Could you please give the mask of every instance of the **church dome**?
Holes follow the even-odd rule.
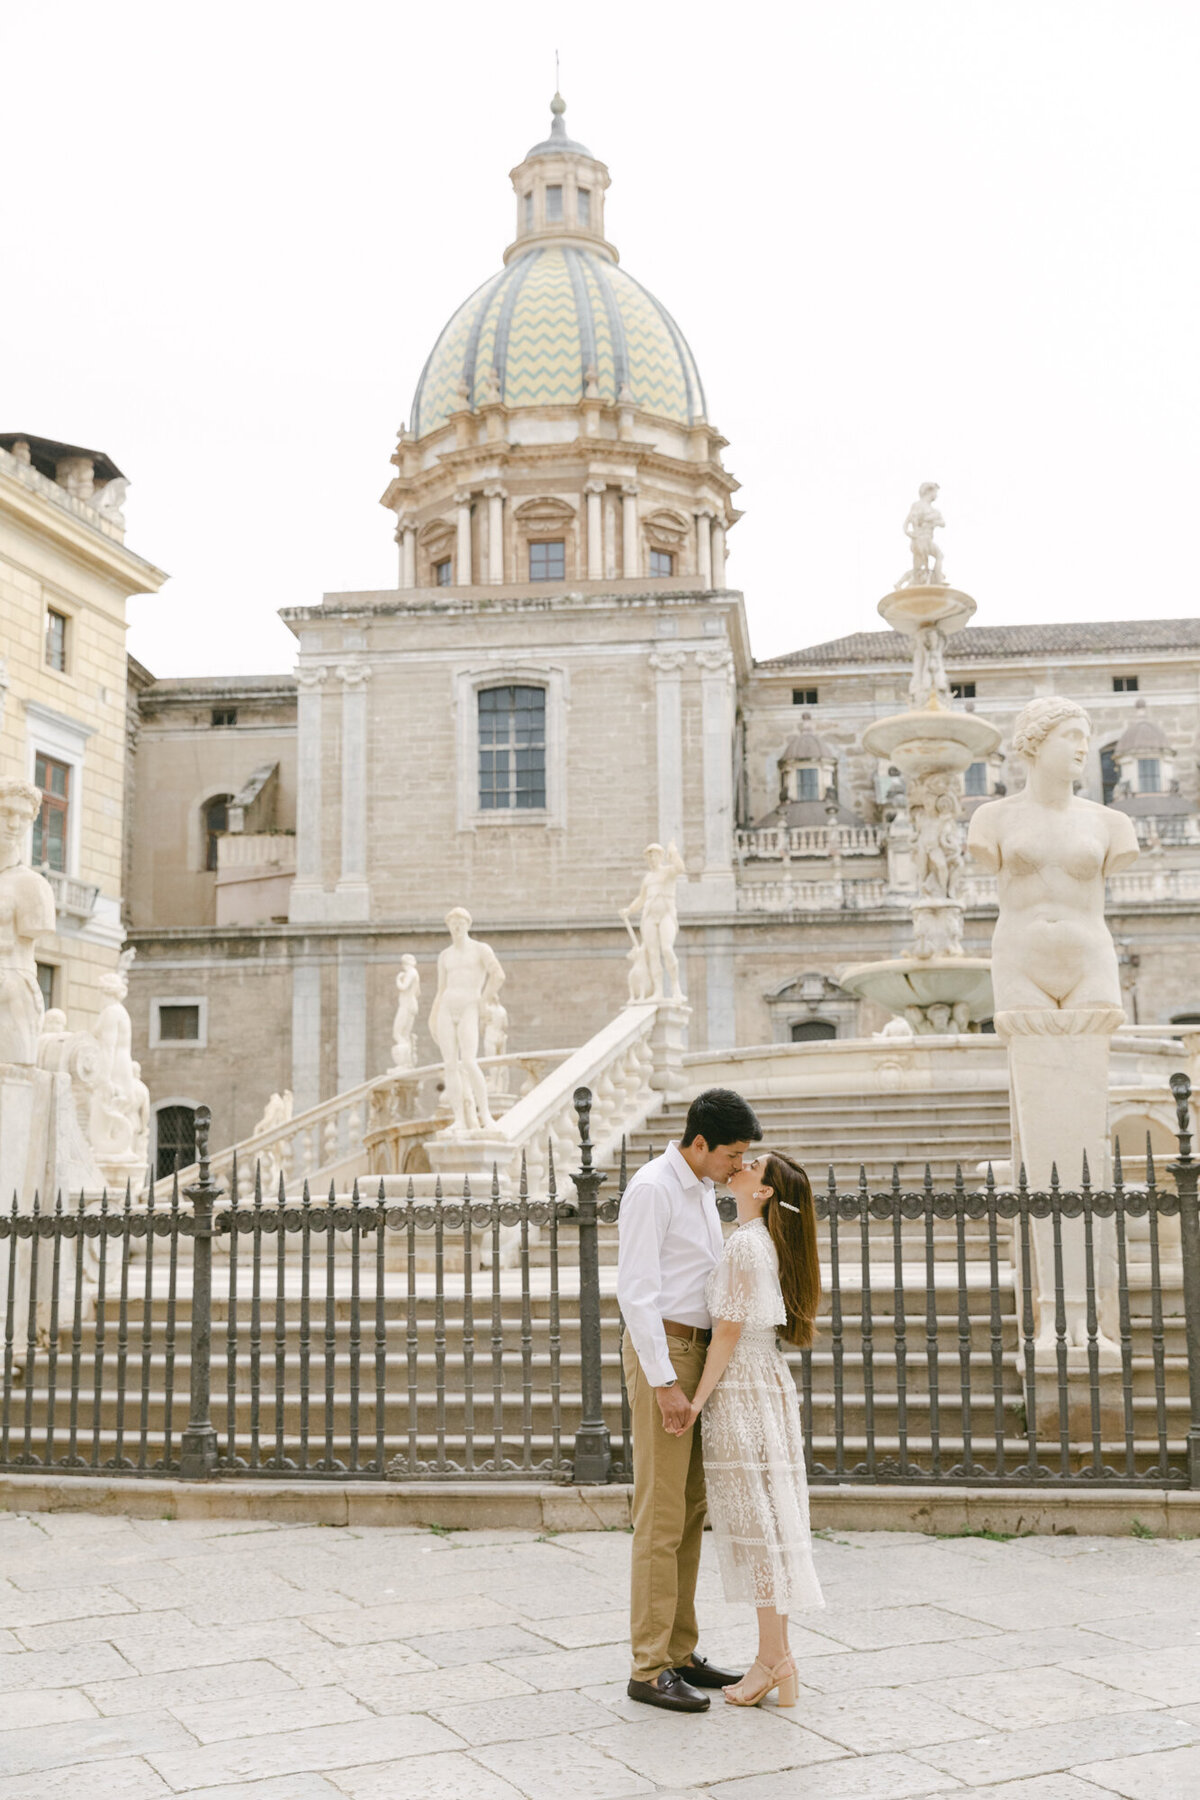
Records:
[[[695,360],[678,326],[662,304],[600,249],[554,242],[529,247],[474,293],[453,315],[440,335],[420,377],[413,403],[411,429],[418,438],[444,425],[454,411],[499,399],[510,408],[578,405],[587,393],[611,405],[624,399],[643,412],[686,426],[706,417],[704,393]]]

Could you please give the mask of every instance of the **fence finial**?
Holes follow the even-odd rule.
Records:
[[[590,1173],[592,1166],[592,1143],[590,1137],[590,1115],[592,1107],[592,1093],[589,1088],[582,1086],[574,1091],[573,1104],[578,1116],[582,1166],[583,1173]]]
[[[1177,1118],[1177,1135],[1179,1143],[1179,1161],[1189,1164],[1192,1160],[1190,1114],[1191,1082],[1186,1074],[1178,1072],[1169,1077],[1169,1083],[1175,1102]]]
[[[211,1110],[206,1104],[201,1104],[195,1111],[194,1122],[196,1158],[199,1168],[199,1184],[207,1188],[210,1180],[209,1157],[209,1142],[211,1126]]]

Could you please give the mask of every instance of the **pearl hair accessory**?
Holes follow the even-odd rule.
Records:
[[[794,1211],[799,1213],[802,1209],[791,1203],[780,1200],[779,1199],[778,1204],[788,1210]]]

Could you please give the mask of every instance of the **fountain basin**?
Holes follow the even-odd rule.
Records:
[[[992,1017],[993,1005],[990,959],[959,956],[941,956],[925,958],[910,957],[859,964],[846,969],[837,977],[842,987],[897,1015],[908,1018],[916,1033],[946,1033],[964,1030],[968,1024]]]
[[[925,706],[875,721],[863,732],[863,748],[899,768],[908,777],[943,771],[962,772],[975,761],[989,756],[1000,744],[1000,729],[975,714],[944,708],[934,699]]]
[[[877,610],[892,628],[906,636],[914,636],[923,628],[934,625],[945,635],[953,634],[965,626],[976,612],[976,602],[969,595],[948,586],[931,584],[906,587],[893,591],[878,603]]]

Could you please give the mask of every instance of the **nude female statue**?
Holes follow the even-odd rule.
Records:
[[[495,1123],[489,1108],[485,1079],[478,1061],[481,1016],[498,994],[506,976],[492,948],[468,935],[472,916],[463,908],[455,907],[445,917],[452,942],[438,957],[438,985],[429,1020],[430,1030],[443,1056],[446,1098],[453,1112],[453,1130],[492,1129]]]
[[[644,951],[651,992],[646,998],[681,998],[678,962],[674,949],[677,927],[676,887],[679,877],[686,875],[686,867],[673,841],[665,851],[659,844],[650,844],[645,853],[648,867],[637,896],[619,915],[628,925],[633,914],[640,912],[641,947]]]
[[[1030,764],[1028,783],[1021,792],[983,804],[972,814],[967,849],[983,868],[998,875],[999,914],[993,940],[992,977],[996,1010],[1122,1007],[1117,955],[1104,916],[1106,877],[1133,864],[1138,854],[1136,834],[1128,815],[1074,794],[1072,785],[1084,774],[1090,735],[1089,717],[1077,704],[1059,696],[1029,702],[1016,720],[1011,747]]]
[[[21,862],[20,846],[28,828],[39,812],[43,800],[39,788],[18,779],[0,779],[0,1063],[35,1064],[44,1008],[37,977],[35,947],[39,937],[54,932],[56,921],[54,894],[45,877]]]

